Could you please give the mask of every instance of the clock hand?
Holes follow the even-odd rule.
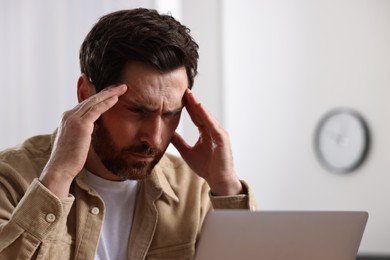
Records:
[[[327,136],[332,140],[338,145],[345,145],[347,142],[347,138],[341,133],[336,133],[332,131],[327,131]]]

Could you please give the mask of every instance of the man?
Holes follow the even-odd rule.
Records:
[[[191,37],[188,29],[170,16],[158,14],[155,10],[136,9],[115,12],[102,17],[85,38],[80,50],[81,75],[77,85],[78,106],[64,113],[60,125],[53,135],[33,137],[15,148],[0,153],[0,259],[190,259],[194,256],[196,242],[205,216],[211,208],[230,208],[253,209],[254,202],[247,186],[235,176],[228,134],[196,99],[191,92],[194,78],[197,73],[198,46]],[[194,146],[188,145],[176,131],[183,107],[187,110],[192,120],[199,130],[199,139]],[[183,159],[164,153],[170,142],[175,146]]]

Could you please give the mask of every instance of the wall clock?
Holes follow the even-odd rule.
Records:
[[[327,113],[320,121],[316,129],[314,142],[316,154],[321,164],[327,169],[333,172],[338,172],[347,173],[356,169],[364,160],[367,154],[369,146],[369,133],[367,125],[362,116],[355,111],[344,108],[337,108]]]

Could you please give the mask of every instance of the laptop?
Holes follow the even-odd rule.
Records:
[[[241,210],[214,210],[207,214],[196,248],[195,260],[253,260],[337,260],[355,260],[368,217],[368,212],[322,211],[261,211],[253,212]]]

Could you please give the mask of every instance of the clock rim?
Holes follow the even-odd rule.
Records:
[[[317,125],[314,136],[314,147],[317,158],[322,166],[326,169],[332,172],[339,173],[349,173],[357,169],[365,160],[367,156],[369,150],[370,144],[370,137],[368,125],[366,121],[362,115],[354,109],[342,107],[332,109],[323,115]],[[358,159],[352,164],[347,167],[337,167],[328,162],[321,151],[320,146],[320,135],[322,128],[327,121],[332,117],[341,113],[350,115],[357,119],[359,123],[362,127],[364,139],[363,140],[363,148],[361,153]]]

